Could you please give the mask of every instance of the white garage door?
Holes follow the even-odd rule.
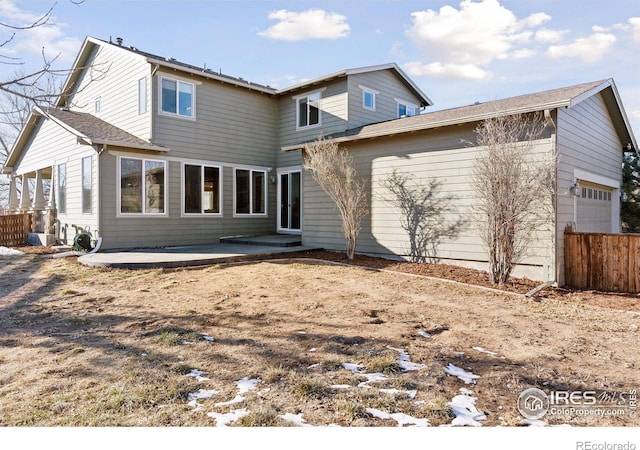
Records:
[[[608,187],[583,181],[578,181],[581,187],[580,194],[577,198],[577,231],[582,232],[612,233],[612,200],[613,190]]]

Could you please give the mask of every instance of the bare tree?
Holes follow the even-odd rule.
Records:
[[[387,200],[399,209],[401,217],[401,226],[408,233],[410,244],[410,254],[412,262],[437,262],[437,250],[443,239],[455,239],[464,223],[462,219],[452,217],[453,209],[452,204],[456,197],[441,192],[441,182],[435,179],[428,180],[424,183],[418,183],[414,181],[415,176],[405,173],[401,173],[396,169],[381,183],[393,196]]]
[[[514,267],[525,255],[537,233],[547,224],[551,223],[555,204],[557,156],[550,151],[536,152],[536,141],[543,136],[545,124],[540,115],[523,115],[501,116],[483,121],[476,129],[477,141],[480,151],[473,170],[473,186],[475,193],[476,207],[480,215],[481,237],[488,253],[490,278],[493,283],[500,284],[507,281]]]
[[[346,241],[346,252],[348,259],[353,259],[357,241],[361,227],[362,218],[367,214],[367,194],[366,183],[358,177],[353,157],[345,150],[341,150],[335,141],[327,140],[320,136],[317,140],[304,146],[304,160],[303,167],[310,172],[313,178],[336,205],[340,213],[342,224],[342,231]]]

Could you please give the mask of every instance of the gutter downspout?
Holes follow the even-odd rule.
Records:
[[[97,151],[96,166],[96,188],[97,192],[96,199],[97,204],[96,207],[96,218],[97,232],[98,236],[95,238],[98,239],[96,247],[94,248],[94,252],[98,251],[100,247],[102,242],[102,238],[101,234],[102,230],[102,221],[101,200],[103,189],[101,189],[101,156],[107,148],[107,144],[103,144],[101,149]]]
[[[557,285],[559,264],[558,263],[557,241],[558,225],[558,200],[556,194],[552,200],[554,209],[554,217],[553,230],[551,235],[552,239],[552,255],[551,260],[554,264],[553,276],[553,280],[549,280],[525,294],[525,297],[530,298],[538,292],[553,285]],[[544,109],[544,117],[547,124],[552,131],[551,138],[551,150],[554,157],[557,157],[557,141],[556,137],[557,133],[557,128],[549,109]],[[556,163],[555,172],[555,181],[557,184],[558,178],[558,166]],[[549,278],[549,274],[547,274],[547,278]]]

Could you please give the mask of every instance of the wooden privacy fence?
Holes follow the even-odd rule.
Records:
[[[0,215],[0,246],[17,246],[26,244],[28,235],[31,229],[31,214],[25,213],[24,214],[8,215]]]
[[[640,234],[615,234],[581,233],[565,232],[565,281],[568,287],[580,289],[590,289],[609,292],[640,293]]]

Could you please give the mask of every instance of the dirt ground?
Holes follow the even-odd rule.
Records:
[[[408,424],[450,425],[456,416],[455,396],[475,398],[475,422],[484,426],[521,426],[522,418],[515,407],[520,392],[534,386],[546,391],[596,391],[599,401],[613,397],[621,416],[544,416],[549,425],[640,426],[628,396],[640,383],[638,360],[640,316],[637,297],[550,289],[534,300],[510,292],[497,292],[401,273],[408,272],[481,283],[482,274],[440,266],[406,264],[360,257],[354,263],[396,271],[390,272],[343,266],[300,258],[307,257],[341,260],[341,254],[315,253],[291,260],[274,260],[182,270],[109,270],[80,266],[74,258],[46,259],[36,254],[0,258],[0,426],[215,426],[227,421],[230,426],[291,426],[294,422],[322,426],[394,426]],[[444,370],[451,365],[479,376],[468,384]],[[519,279],[509,289],[525,293],[538,283]]]

